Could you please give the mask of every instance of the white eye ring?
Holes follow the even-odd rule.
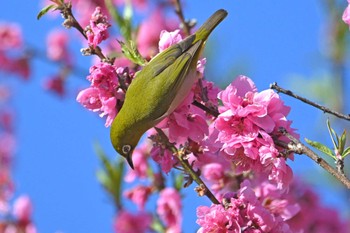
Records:
[[[126,154],[130,153],[131,149],[131,146],[129,145],[123,145],[122,150],[123,153]]]

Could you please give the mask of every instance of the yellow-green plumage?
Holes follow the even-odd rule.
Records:
[[[184,99],[189,93],[197,78],[196,66],[206,40],[214,28],[226,17],[227,13],[225,10],[218,10],[192,35],[177,44],[173,45],[156,56],[137,74],[128,89],[125,97],[125,101],[120,111],[114,120],[111,127],[110,135],[112,143],[117,152],[127,159],[129,165],[133,168],[132,157],[132,152],[143,134],[158,123],[172,112]]]

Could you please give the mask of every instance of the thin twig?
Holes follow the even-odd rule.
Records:
[[[74,65],[74,67],[65,61],[56,61],[49,59],[45,53],[39,49],[34,47],[33,45],[29,45],[26,52],[31,58],[35,58],[44,62],[61,67],[68,68],[71,74],[74,74],[74,76],[79,77],[81,77],[87,73],[86,69],[82,69],[84,68],[77,66],[79,65]],[[27,45],[29,44],[28,42]]]
[[[275,90],[278,92],[280,92],[295,98],[305,103],[315,107],[323,111],[324,112],[331,114],[340,118],[343,119],[350,121],[350,116],[349,114],[347,115],[340,113],[337,112],[326,107],[316,103],[312,101],[298,95],[289,90],[287,90],[279,86],[278,86],[276,82],[274,82],[274,83],[270,85],[270,88]]]
[[[207,113],[215,117],[218,117],[219,116],[219,112],[214,109],[208,107],[202,104],[196,100],[195,100],[191,103],[195,106],[201,109]]]
[[[332,175],[349,189],[350,189],[350,180],[344,175],[343,175],[330,165],[323,159],[320,157],[308,147],[306,146],[301,142],[286,131],[286,129],[282,128],[281,127],[280,131],[283,135],[287,137],[292,142],[287,144],[287,148],[284,148],[292,152],[299,154],[304,154],[306,155],[318,164]],[[280,144],[278,145],[282,145],[284,144]]]
[[[72,11],[72,7],[71,3],[65,3],[59,7],[60,10],[62,15],[65,20],[63,24],[66,28],[68,28],[72,27],[77,29],[82,35],[86,40],[88,39],[85,31],[78,21],[76,19]],[[100,59],[102,61],[112,64],[114,60],[109,59],[108,57],[104,55],[100,47],[99,46],[93,47],[94,46],[89,46],[89,50],[91,54],[97,55]]]
[[[174,3],[175,8],[175,12],[178,16],[180,20],[183,27],[183,30],[186,36],[189,36],[190,34],[190,27],[188,23],[186,21],[182,10],[182,6],[180,0],[175,0]]]
[[[216,198],[197,173],[197,172],[193,170],[193,168],[185,157],[181,150],[179,150],[171,143],[170,143],[168,138],[161,129],[155,127],[156,130],[158,134],[162,139],[166,141],[166,145],[177,157],[181,164],[185,170],[190,176],[199,186],[201,190],[206,190],[202,192],[211,200],[213,204],[220,204],[220,203]]]

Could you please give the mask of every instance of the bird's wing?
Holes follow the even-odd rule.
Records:
[[[194,82],[193,79],[193,75],[188,76],[190,67],[197,64],[198,57],[196,53],[201,46],[202,42],[199,41],[192,45],[188,45],[188,41],[181,45],[172,46],[164,55],[162,53],[154,58],[159,61],[151,65],[152,60],[144,69],[140,71],[131,84],[127,92],[123,108],[127,106],[128,112],[123,114],[129,115],[126,118],[133,119],[134,123],[138,122],[141,124],[158,122],[171,113],[181,102],[188,94]],[[189,47],[187,51],[183,51],[184,47]],[[144,104],[134,104],[136,103],[146,103]]]
[[[185,52],[192,47],[192,44],[196,36],[192,35],[182,41],[178,43],[171,46],[165,50],[154,57],[144,69],[146,69],[148,74],[151,74],[150,77],[156,77],[167,68],[174,63],[175,60],[179,57]]]

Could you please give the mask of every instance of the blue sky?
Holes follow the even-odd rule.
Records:
[[[112,232],[112,222],[114,210],[112,203],[97,181],[96,174],[100,164],[93,149],[93,142],[98,142],[112,159],[115,153],[109,142],[109,129],[104,128],[104,122],[97,115],[87,111],[75,101],[77,90],[88,85],[84,75],[80,77],[73,77],[69,84],[69,93],[63,100],[42,90],[41,82],[47,76],[54,73],[58,68],[36,59],[33,64],[33,74],[30,81],[8,80],[13,94],[12,101],[16,114],[15,126],[17,135],[18,145],[14,163],[14,176],[16,184],[16,194],[29,194],[34,204],[34,220],[41,233],[61,231],[67,233],[86,232],[84,233]],[[197,19],[200,24],[217,9],[224,7],[230,14],[214,32],[208,42],[208,51],[211,56],[207,62],[209,78],[227,84],[239,74],[247,75],[253,79],[260,90],[267,89],[270,83],[277,81],[281,86],[289,87],[295,82],[294,75],[311,76],[323,70],[318,66],[322,60],[322,43],[319,39],[325,36],[323,11],[320,1],[313,0],[307,1],[300,0],[288,1],[265,0],[209,1],[192,0],[186,2],[185,15]],[[46,18],[37,22],[36,16],[40,8],[38,1],[3,1],[0,21],[13,21],[22,24],[25,41],[37,48],[44,50],[45,36],[48,31],[60,25],[60,20],[50,20]],[[325,127],[323,114],[310,107],[305,106],[286,96],[282,96],[286,103],[293,107],[290,116],[302,137],[318,139],[327,134],[318,128]],[[199,199],[189,188],[185,203],[185,232],[193,232],[196,228],[194,207],[198,204],[208,204],[207,200]],[[296,161],[292,165],[298,175],[302,175],[306,180],[323,175],[322,170],[307,159],[297,155]],[[337,185],[332,185],[330,190],[323,191],[324,200],[328,205],[349,206],[349,200],[344,199],[344,193],[339,194],[340,200],[331,195],[340,190]],[[86,69],[87,75],[90,63],[88,58],[79,58],[79,47],[75,47],[76,51],[75,56]],[[324,185],[318,184],[318,189],[325,189]]]

